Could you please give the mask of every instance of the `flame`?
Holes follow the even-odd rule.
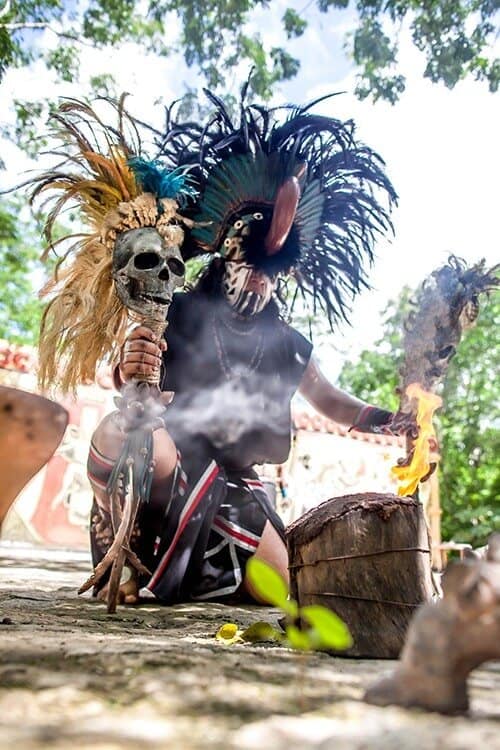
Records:
[[[435,434],[432,420],[435,410],[441,406],[442,400],[439,396],[424,390],[419,383],[411,383],[405,391],[408,398],[417,400],[416,422],[420,432],[413,445],[413,450],[409,465],[397,465],[392,468],[392,472],[397,478],[400,483],[398,490],[398,496],[405,496],[413,494],[422,478],[429,474],[430,464],[431,445],[436,443]]]

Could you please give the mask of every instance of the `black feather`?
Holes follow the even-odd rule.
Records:
[[[235,123],[223,100],[206,89],[205,93],[215,110],[204,125],[190,123],[186,125],[173,124],[162,144],[173,166],[191,166],[193,183],[200,192],[200,198],[193,210],[193,219],[212,224],[194,230],[186,239],[185,256],[190,257],[207,252],[222,252],[224,237],[236,219],[253,211],[260,211],[267,217],[265,221],[249,221],[249,235],[243,237],[243,252],[250,263],[270,273],[293,271],[300,295],[312,298],[313,309],[324,311],[332,325],[337,319],[346,319],[352,298],[368,284],[367,270],[373,259],[376,235],[393,230],[389,213],[398,196],[386,174],[384,161],[373,150],[356,140],[354,123],[309,113],[312,107],[327,96],[301,107],[290,105],[272,109],[256,104],[246,105],[247,82],[242,89],[238,119]],[[280,252],[270,257],[265,254],[264,244],[277,191],[287,178],[302,171],[305,164],[305,172],[300,179],[302,193],[292,230]]]

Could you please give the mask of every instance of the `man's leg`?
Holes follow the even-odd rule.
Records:
[[[153,448],[154,470],[150,501],[152,506],[163,504],[170,495],[173,477],[177,463],[177,449],[172,439],[165,429],[156,429],[153,434]],[[126,437],[119,427],[118,411],[105,417],[96,430],[92,438],[92,444],[101,456],[111,465],[116,461],[120,454]],[[136,603],[138,599],[138,588],[136,578],[132,571],[131,578],[120,585],[119,601],[123,603]],[[109,499],[102,482],[98,482],[89,474],[89,479],[92,486],[97,505],[105,512],[109,513]],[[107,584],[98,593],[98,599],[106,600],[107,594]]]
[[[279,534],[269,520],[267,520],[257,549],[253,557],[260,559],[275,569],[285,581],[288,585],[289,581],[288,560],[288,555],[286,546]],[[263,603],[259,596],[254,591],[246,576],[243,584],[245,588],[256,601]]]

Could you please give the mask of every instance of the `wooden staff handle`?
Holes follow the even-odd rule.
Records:
[[[165,312],[163,307],[161,311],[157,311],[153,309],[148,310],[140,320],[140,324],[150,329],[156,337],[158,344],[161,340],[161,338],[168,324],[165,318]],[[154,370],[154,372],[137,376],[133,379],[137,382],[144,382],[154,386],[159,386],[160,382],[161,366]]]

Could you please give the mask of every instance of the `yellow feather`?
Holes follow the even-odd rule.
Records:
[[[121,192],[121,200],[126,202],[137,196],[139,191],[136,182],[135,177],[125,161],[119,163],[115,160],[101,155],[94,152],[84,152],[83,156],[99,175],[103,177],[109,176],[111,183]],[[124,179],[124,175],[129,178],[129,186]]]
[[[44,312],[39,343],[39,379],[43,387],[58,384],[65,390],[73,390],[79,384],[94,378],[98,363],[106,356],[116,356],[124,340],[128,318],[126,310],[115,295],[111,270],[113,253],[100,239],[106,217],[122,202],[128,203],[142,194],[133,172],[128,165],[128,158],[140,150],[130,147],[125,132],[126,126],[134,139],[135,127],[124,109],[124,97],[114,106],[117,124],[108,127],[87,103],[71,99],[64,102],[54,116],[60,147],[53,155],[63,158],[56,167],[40,175],[33,183],[32,198],[48,194],[49,212],[44,226],[51,248],[58,247],[63,240],[69,243],[43,292],[51,298]],[[76,204],[90,228],[90,234],[76,232],[53,242],[51,238],[54,223],[69,204]]]

